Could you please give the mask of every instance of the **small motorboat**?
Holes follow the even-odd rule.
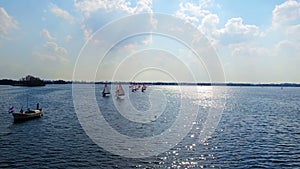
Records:
[[[42,117],[43,116],[43,112],[42,109],[31,110],[23,111],[21,108],[20,112],[18,112],[12,113],[12,114],[14,118],[14,122],[20,122],[29,120]]]
[[[39,103],[37,103],[37,106],[35,110],[31,110],[29,107],[26,112],[25,110],[24,112],[23,108],[18,112],[14,112],[14,107],[12,107],[9,109],[9,113],[13,113],[12,114],[14,118],[14,122],[20,122],[29,120],[42,117],[44,113],[43,112],[41,108],[39,107]]]

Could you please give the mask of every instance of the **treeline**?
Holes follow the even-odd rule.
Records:
[[[0,81],[0,85],[14,85],[12,84],[16,83],[16,81],[9,79],[1,79]]]
[[[57,80],[41,80],[40,78],[32,76],[33,75],[28,75],[25,77],[23,77],[19,80],[5,79],[1,79],[0,81],[0,85],[4,85],[21,86],[44,86],[48,84],[69,84],[73,83],[71,81]]]
[[[68,84],[73,83],[69,81],[59,80],[48,80],[44,82],[47,84]]]
[[[17,86],[44,86],[46,85],[43,80],[40,79],[40,78],[29,75],[26,75],[28,76],[22,78],[18,81],[17,81],[12,85]]]
[[[44,86],[46,85],[44,81],[37,77],[35,77],[31,75],[27,75],[27,76],[22,78],[19,80],[4,79],[0,80],[0,85],[4,85],[21,86],[27,86],[31,87],[38,86]]]

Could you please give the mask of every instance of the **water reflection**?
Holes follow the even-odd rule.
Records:
[[[0,168],[40,168],[44,166],[48,168],[72,168],[76,167],[89,168],[215,168],[300,168],[299,160],[300,150],[299,146],[300,110],[300,91],[296,88],[286,88],[282,91],[277,88],[225,87],[218,87],[214,88],[200,86],[200,90],[198,94],[193,93],[198,90],[193,87],[184,86],[184,92],[177,92],[176,87],[150,86],[145,93],[130,93],[129,100],[139,113],[146,111],[154,108],[149,104],[156,103],[157,99],[150,98],[151,90],[156,91],[166,98],[166,104],[165,111],[154,120],[148,123],[139,123],[133,120],[129,120],[115,109],[112,96],[108,98],[101,97],[102,86],[96,86],[96,100],[105,120],[109,125],[122,134],[136,138],[150,137],[158,135],[169,128],[176,120],[182,100],[186,100],[186,104],[199,107],[196,118],[191,121],[192,128],[182,140],[169,150],[158,155],[140,159],[127,158],[110,153],[93,142],[86,134],[79,123],[73,106],[71,85],[49,85],[42,88],[25,88],[6,86],[0,86],[0,152]],[[20,124],[13,124],[12,118],[7,112],[9,105],[23,103],[27,93],[31,94],[32,100],[28,103],[34,105],[38,99],[45,113],[43,118]],[[215,127],[216,131],[202,143],[198,141],[204,126],[206,119],[216,100],[226,98],[225,108],[219,125]],[[82,106],[88,110],[90,101],[82,99]],[[87,92],[92,86],[82,85],[82,91]],[[156,144],[157,148],[161,144]],[[115,147],[116,149],[125,147]],[[83,112],[88,115],[87,111]]]

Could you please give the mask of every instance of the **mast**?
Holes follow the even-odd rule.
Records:
[[[27,110],[29,108],[28,105],[28,93],[27,96]]]

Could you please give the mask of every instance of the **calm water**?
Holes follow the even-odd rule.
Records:
[[[222,87],[202,87],[197,91],[195,86],[185,86],[188,92],[179,91],[176,86],[149,86],[145,93],[139,92],[132,93],[126,90],[128,97],[120,101],[113,99],[113,96],[106,98],[100,97],[101,85],[96,85],[96,100],[104,118],[117,132],[135,138],[151,137],[162,133],[175,123],[183,102],[187,102],[190,106],[184,110],[194,112],[193,106],[199,106],[197,118],[193,122],[193,127],[183,140],[168,151],[155,156],[143,158],[127,158],[113,154],[93,142],[82,128],[74,109],[72,97],[72,85],[49,85],[41,88],[35,88],[0,86],[0,168],[131,168],[273,168],[300,168],[300,88],[278,88]],[[26,95],[29,95],[29,105],[33,108],[38,101],[46,114],[40,119],[14,124],[12,116],[6,112],[11,104],[19,109],[22,105],[26,107]],[[210,109],[215,107],[214,100],[226,99],[222,117],[215,131],[205,143],[199,142],[199,136]],[[92,90],[91,85],[80,85],[83,91]],[[82,102],[86,107],[86,111],[89,112],[89,101],[82,98]],[[117,140],[107,140],[109,144]],[[129,110],[125,114],[122,110]],[[128,85],[123,87],[128,90]]]

